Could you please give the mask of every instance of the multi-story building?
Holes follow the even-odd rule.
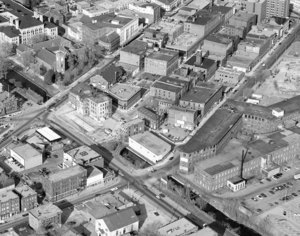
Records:
[[[136,66],[140,69],[142,69],[144,66],[144,61],[147,49],[147,43],[139,40],[136,40],[134,41],[125,47],[121,49],[120,54],[120,62],[122,63],[129,64],[135,66]]]
[[[214,81],[223,85],[233,87],[244,77],[245,73],[235,70],[231,68],[225,67],[220,67],[216,72],[215,74]]]
[[[138,117],[141,119],[145,121],[145,126],[155,130],[158,129],[161,125],[163,121],[162,116],[159,115],[154,111],[149,108],[144,107],[140,107],[139,109],[138,107]]]
[[[193,168],[196,162],[206,159],[210,158],[221,152],[227,144],[237,133],[241,129],[242,125],[242,114],[233,110],[222,107],[215,112],[212,116],[196,133],[187,143],[178,147],[177,150],[180,156],[180,160],[179,169],[182,173],[188,173],[193,171]]]
[[[259,153],[255,149],[249,148],[248,152],[252,154],[247,154],[245,159],[242,164],[242,152],[246,149],[239,141],[235,140],[231,140],[220,154],[210,159],[200,162],[195,165],[194,176],[194,183],[199,186],[203,188],[207,191],[214,191],[227,185],[227,182],[232,180],[233,178],[240,177],[247,179],[247,178],[255,176],[260,173],[261,167],[261,159]]]
[[[12,26],[1,26],[0,29],[0,42],[6,42],[10,44],[19,45],[20,41],[19,34],[20,36],[20,31],[16,29]]]
[[[16,214],[20,213],[20,200],[18,195],[11,190],[9,190],[2,192],[0,195],[0,218],[1,220],[9,218]]]
[[[194,16],[190,17],[189,18],[185,23],[184,21],[184,31],[189,33],[196,34],[199,38],[203,38],[209,34],[221,24],[224,19],[223,15],[220,12],[216,13],[212,13],[211,11],[207,10],[199,10]]]
[[[158,233],[161,235],[180,236],[185,236],[190,235],[195,232],[198,231],[198,226],[197,226],[185,218],[180,218],[182,219],[177,220],[158,229]]]
[[[119,16],[113,13],[109,13],[111,14],[106,14],[94,17],[89,17],[84,15],[81,19],[83,36],[83,41],[92,42],[96,42],[103,36],[110,32],[115,31],[119,35],[120,39],[120,44],[121,46],[125,44],[131,40],[131,39],[137,35],[140,29],[139,24],[139,17]]]
[[[266,15],[267,18],[269,18],[273,16],[281,17],[284,18],[289,17],[290,0],[267,0]]]
[[[138,4],[133,3],[129,4],[128,9],[133,11],[138,14],[139,17],[145,19],[145,23],[148,24],[156,23],[161,17],[161,8],[159,5],[152,3],[142,3]]]
[[[61,170],[57,172],[51,173],[47,176],[43,178],[43,187],[46,193],[46,197],[52,202],[55,202],[72,195],[82,190],[86,187],[87,170],[80,166],[76,165],[65,169]]]
[[[179,61],[179,57],[178,52],[173,51],[164,49],[159,50],[161,51],[151,53],[149,56],[146,56],[145,61],[145,72],[158,75],[163,75],[165,76],[171,74],[174,70],[178,68]]]
[[[61,226],[62,221],[61,223],[62,210],[58,207],[57,206],[52,204],[53,203],[47,203],[49,204],[39,206],[39,207],[32,209],[29,213],[29,223],[30,227],[37,231],[42,229],[45,227],[52,227]]]
[[[112,101],[114,105],[118,108],[122,110],[128,110],[140,100],[142,96],[141,93],[141,88],[139,87],[123,83],[118,83],[109,89],[109,93],[112,98]]]
[[[145,130],[145,120],[138,118],[133,120],[132,120],[126,123],[122,126],[122,133],[125,139],[128,139],[128,137],[132,136],[139,133],[143,133]]]
[[[236,26],[228,24],[229,25],[226,25],[222,28],[220,29],[219,33],[222,34],[230,36],[237,36],[241,39],[245,38],[246,34],[247,34],[246,29],[245,27],[241,26]]]
[[[255,14],[251,14],[246,12],[239,11],[229,19],[229,25],[231,25],[237,27],[244,27],[247,34],[251,29],[252,25],[256,25],[257,21],[257,17]]]
[[[170,11],[180,5],[181,1],[179,0],[151,0],[151,3],[154,3],[158,5],[166,11]]]
[[[37,200],[37,194],[33,189],[26,185],[21,185],[23,186],[17,186],[14,190],[15,193],[19,196],[20,202],[20,211],[23,212],[28,211],[34,208],[38,205]]]
[[[142,39],[143,41],[149,43],[147,44],[153,45],[157,47],[161,48],[165,46],[168,40],[168,34],[164,32],[158,31],[154,29],[148,28],[146,28],[144,32],[143,38]]]
[[[221,64],[225,64],[226,60],[228,56],[229,55],[233,53],[233,43],[231,38],[225,37],[221,35],[215,34],[209,34],[211,35],[207,36],[203,42],[203,45],[201,46],[201,50],[208,53],[210,59],[213,59],[221,62]]]
[[[172,106],[168,111],[168,124],[173,125],[177,127],[180,127],[185,129],[192,130],[196,127],[197,123],[197,113],[195,110],[184,108],[177,106]]]
[[[112,113],[112,100],[107,96],[103,94],[93,94],[92,89],[87,85],[83,84],[79,84],[78,86],[72,88],[69,94],[69,103],[70,101],[72,107],[81,114],[85,116],[88,116],[98,121],[102,119],[104,119],[110,117]]]
[[[166,33],[168,36],[168,42],[175,42],[178,37],[184,32],[184,26],[183,24],[179,22],[163,19],[156,24],[150,27],[153,29],[159,32]]]
[[[208,79],[214,74],[217,69],[217,61],[213,59],[207,58],[202,56],[202,51],[199,51],[182,65],[184,66],[182,67],[187,68],[192,70],[195,72],[201,72],[204,74],[204,78],[207,80]]]
[[[215,104],[221,100],[222,99],[223,87],[218,85],[212,84],[210,83],[200,82],[181,98],[179,104],[181,107],[194,110],[200,112],[196,114],[203,116],[213,107],[214,103]]]
[[[266,18],[267,6],[267,0],[248,0],[244,2],[245,6],[245,11],[249,13],[257,15],[257,22],[261,22]]]

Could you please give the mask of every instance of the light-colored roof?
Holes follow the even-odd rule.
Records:
[[[65,169],[64,169],[54,173],[50,173],[48,177],[49,181],[51,181],[53,182],[68,178],[72,176],[74,176],[85,173],[86,175],[87,171],[84,168],[78,165]]]
[[[89,147],[87,146],[81,146],[76,148],[75,148],[69,151],[68,154],[74,158],[74,159],[84,161],[89,161],[91,159],[95,158],[100,157],[100,154],[95,151]]]
[[[37,193],[31,188],[27,185],[23,185],[21,186],[17,186],[15,189],[16,193],[17,192],[21,195],[23,196],[21,197],[27,197],[32,195],[36,195]]]
[[[40,220],[49,218],[55,216],[59,214],[62,214],[62,210],[55,205],[51,203],[48,204],[40,206],[31,210],[30,211],[29,213]]]
[[[12,149],[12,150],[20,156],[25,160],[27,160],[31,158],[35,157],[39,155],[41,155],[41,153],[29,144],[23,144],[25,145],[18,146]]]
[[[137,93],[140,91],[140,87],[134,86],[128,84],[120,83],[116,83],[110,90],[111,94],[121,100],[128,100],[132,97]]]
[[[164,153],[165,153],[165,151],[169,149],[170,151],[171,147],[170,144],[164,141],[160,138],[148,131],[149,132],[140,133],[130,137],[132,139],[156,155],[160,155]]]
[[[51,141],[49,142],[55,141],[61,138],[61,137],[48,127],[45,127],[38,129],[37,132],[49,141]]]
[[[186,232],[189,232],[195,230],[195,231],[198,230],[198,227],[189,221],[185,218],[181,218],[181,219],[175,221],[165,226],[161,227],[158,231],[160,235],[177,236],[185,235]]]

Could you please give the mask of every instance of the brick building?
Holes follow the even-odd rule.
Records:
[[[267,0],[247,0],[249,1],[244,1],[245,7],[245,11],[247,11],[249,13],[257,15],[257,22],[261,22],[267,17],[266,12],[267,14]]]
[[[168,119],[167,123],[170,125],[175,125],[173,126],[179,127],[190,130],[192,130],[196,127],[197,123],[197,112],[194,110],[189,109],[180,107],[178,106],[172,106],[168,111]]]
[[[257,17],[256,15],[245,12],[239,11],[229,19],[229,25],[231,25],[237,27],[244,27],[247,34],[251,29],[252,25],[256,25],[257,21]]]
[[[226,86],[233,87],[244,77],[245,73],[235,70],[231,68],[225,67],[220,67],[216,72],[215,74],[214,81],[217,81],[216,82]]]
[[[18,195],[11,190],[7,190],[9,191],[5,191],[0,194],[0,216],[1,220],[7,219],[11,217],[16,214],[20,213],[20,200]]]
[[[164,49],[159,50],[161,51],[154,52],[145,58],[145,72],[158,75],[163,75],[165,76],[171,74],[174,70],[178,68],[179,59],[178,52],[173,51]]]
[[[180,155],[180,159],[179,170],[183,173],[188,173],[193,171],[194,164],[199,161],[210,158],[221,152],[227,144],[237,133],[241,129],[242,125],[242,114],[233,110],[225,108],[219,108],[212,116],[196,133],[186,144],[177,147],[177,151]]]
[[[155,130],[158,129],[161,125],[163,121],[162,116],[161,116],[154,111],[149,108],[144,107],[140,107],[139,109],[138,107],[138,117],[143,120],[145,121],[145,126]]]
[[[23,212],[28,211],[34,208],[38,205],[37,200],[37,194],[33,189],[26,185],[21,185],[23,186],[17,186],[14,190],[15,193],[19,196],[20,202],[20,211]]]
[[[145,130],[145,120],[138,118],[133,120],[132,120],[126,123],[122,126],[122,133],[125,139],[127,139],[131,136],[139,133],[143,133]]]
[[[51,173],[47,176],[43,178],[43,187],[46,193],[46,197],[52,202],[55,202],[72,195],[82,190],[86,187],[87,174],[87,170],[80,166],[76,165],[59,171],[57,172]]]
[[[203,116],[212,108],[214,104],[218,102],[222,99],[223,87],[218,85],[212,84],[210,83],[200,82],[181,98],[179,102],[179,106],[185,108],[194,110],[199,112],[200,115]]]

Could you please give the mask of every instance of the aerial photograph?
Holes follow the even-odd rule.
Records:
[[[300,236],[300,0],[0,0],[0,236]]]

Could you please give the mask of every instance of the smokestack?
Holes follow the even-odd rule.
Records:
[[[196,58],[195,65],[200,66],[202,63],[202,51],[201,50],[196,53]]]
[[[39,17],[39,19],[42,23],[43,21],[43,15],[40,14]]]
[[[19,29],[19,19],[16,19],[15,21],[15,25],[16,29]]]

